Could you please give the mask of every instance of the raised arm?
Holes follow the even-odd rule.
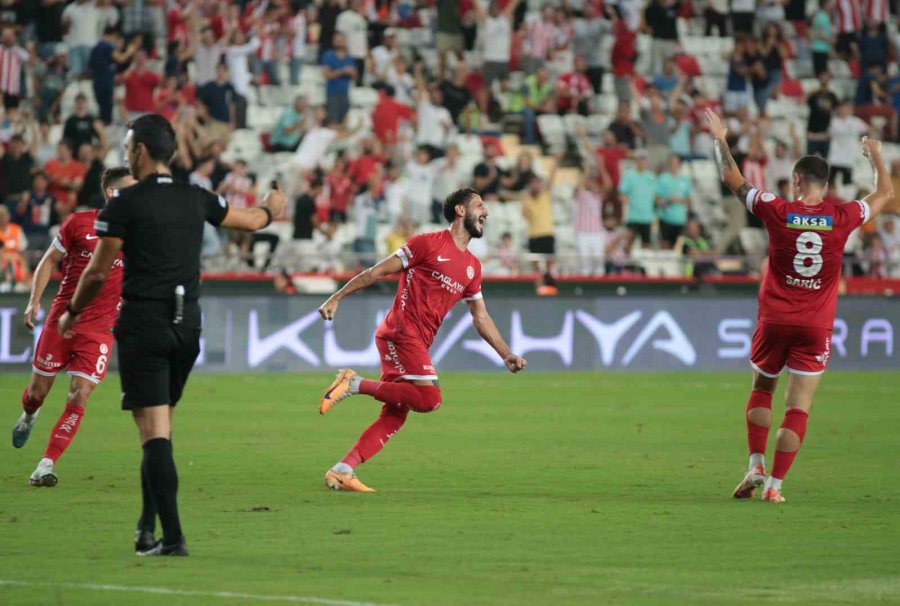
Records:
[[[500,333],[488,312],[483,298],[467,302],[473,319],[473,324],[479,336],[493,348],[503,360],[507,368],[511,372],[516,373],[526,369],[527,361],[511,352],[510,348]]]
[[[862,154],[869,159],[875,174],[874,181],[874,191],[863,199],[869,205],[871,218],[883,210],[894,198],[894,192],[890,172],[884,162],[882,155],[882,146],[880,141],[867,137],[862,137]]]
[[[374,266],[367,269],[358,274],[323,303],[318,310],[324,320],[333,320],[341,300],[352,293],[367,288],[387,276],[403,271],[403,261],[396,255],[392,254]]]
[[[31,331],[34,329],[35,321],[40,310],[40,302],[48,284],[53,271],[63,257],[63,253],[58,250],[55,246],[51,245],[44,254],[34,273],[29,301],[24,314],[24,322],[27,328]]]
[[[740,201],[744,202],[752,187],[744,178],[730,152],[726,138],[727,130],[722,124],[721,120],[715,112],[708,108],[705,111],[711,133],[714,138],[715,150],[715,156],[722,180],[727,187],[737,196]]]
[[[271,223],[272,217],[279,215],[284,208],[286,199],[283,193],[277,189],[272,189],[264,196],[262,206],[244,209],[229,208],[225,217],[220,225],[222,227],[246,231],[255,231],[265,228]]]

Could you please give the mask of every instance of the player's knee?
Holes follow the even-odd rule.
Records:
[[[758,372],[754,373],[752,390],[770,394],[774,393],[777,385],[778,377],[768,377]]]
[[[91,393],[93,390],[93,386],[83,385],[76,386],[72,386],[69,391],[66,402],[79,406],[85,406]]]
[[[49,387],[44,385],[43,383],[34,383],[27,388],[24,397],[30,401],[30,403],[39,405],[42,404],[49,391]]]
[[[442,396],[440,388],[435,386],[419,386],[418,389],[420,393],[420,407],[418,412],[431,412],[438,409],[441,405],[442,401]]]

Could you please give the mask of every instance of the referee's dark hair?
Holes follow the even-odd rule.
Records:
[[[445,200],[443,204],[443,214],[446,220],[451,224],[456,218],[456,206],[461,205],[467,206],[470,201],[475,197],[480,196],[479,192],[471,188],[465,188],[456,191],[449,195]]]
[[[132,121],[127,125],[132,132],[132,142],[134,146],[141,144],[146,148],[149,155],[152,159],[161,162],[168,163],[172,160],[177,148],[175,132],[169,120],[158,114],[147,114]]]
[[[107,189],[113,186],[114,183],[125,177],[130,175],[132,171],[127,167],[113,167],[105,169],[100,180],[101,191],[105,199]]]
[[[811,185],[823,186],[828,182],[830,169],[827,161],[820,156],[816,155],[807,155],[800,158],[795,164],[792,172],[803,179],[803,181]]]

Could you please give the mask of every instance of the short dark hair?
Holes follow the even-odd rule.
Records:
[[[443,204],[443,214],[446,220],[451,224],[456,218],[456,206],[461,204],[467,206],[470,201],[476,196],[480,196],[479,192],[471,188],[464,188],[454,192],[447,197]]]
[[[799,176],[809,183],[823,186],[828,182],[830,169],[828,162],[820,156],[816,155],[807,155],[800,158],[795,164],[793,169],[793,173]]]
[[[134,145],[143,144],[147,150],[150,157],[156,161],[168,163],[172,160],[176,150],[176,138],[174,130],[169,120],[159,114],[146,114],[130,122],[127,127],[132,130]]]
[[[116,182],[127,176],[132,175],[129,167],[119,167],[113,167],[105,169],[101,176],[100,182],[102,195],[106,198],[106,190]]]

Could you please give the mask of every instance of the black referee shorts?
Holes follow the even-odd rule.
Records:
[[[191,321],[177,325],[172,323],[172,305],[160,302],[126,302],[115,330],[122,390],[122,400],[121,405],[123,410],[164,405],[176,405],[180,399],[189,375],[200,352],[200,334],[199,321]],[[196,316],[199,320],[199,307],[193,304],[197,309],[196,314],[185,311],[186,318]]]

